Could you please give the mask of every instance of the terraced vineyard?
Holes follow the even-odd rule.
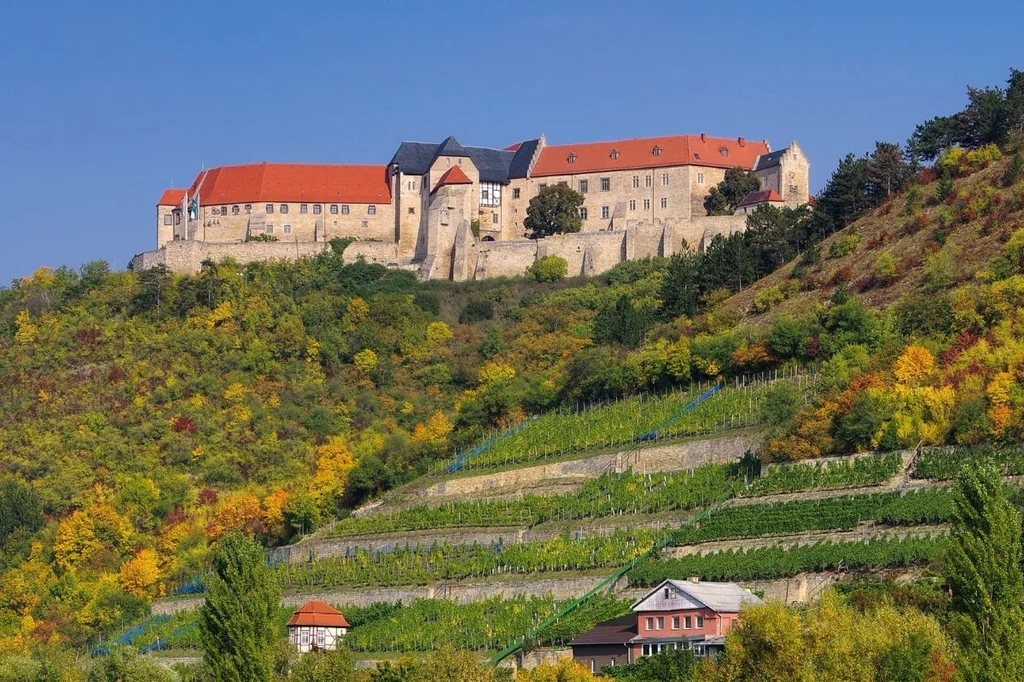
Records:
[[[915,476],[924,479],[949,480],[955,478],[960,469],[967,464],[984,459],[990,459],[998,463],[1006,475],[1024,475],[1024,449],[1017,447],[991,448],[965,448],[934,448],[923,451],[915,465]]]
[[[763,495],[815,489],[874,486],[879,485],[889,480],[899,473],[903,458],[897,453],[859,457],[855,459],[839,462],[824,461],[774,466],[744,489],[743,494],[749,496]]]

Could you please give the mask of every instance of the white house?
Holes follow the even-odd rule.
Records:
[[[350,626],[341,613],[323,601],[309,601],[297,610],[287,624],[290,644],[301,653],[336,649],[341,639],[348,631]]]

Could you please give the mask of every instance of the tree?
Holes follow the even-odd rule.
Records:
[[[528,269],[527,274],[538,282],[555,282],[565,277],[567,273],[567,261],[561,257],[555,256],[545,256],[535,261]]]
[[[954,509],[950,543],[946,557],[946,579],[952,593],[951,631],[960,645],[960,676],[966,682],[998,682],[1024,679],[1024,579],[1021,568],[1022,550],[1021,546],[1022,528],[1021,516],[1008,499],[995,464],[987,462],[964,467],[954,489]]]
[[[6,479],[0,482],[0,546],[4,543],[9,536],[20,530],[32,534],[43,526],[43,520],[42,504],[34,489],[29,484],[17,479]]]
[[[540,238],[562,233],[572,233],[579,232],[582,226],[582,220],[578,210],[584,201],[583,195],[564,184],[557,183],[541,190],[538,195],[530,199],[524,225],[530,232],[532,238]]]
[[[515,682],[595,682],[598,678],[581,664],[568,657],[563,657],[553,664],[546,662],[542,663],[532,670],[521,670],[515,674]]]
[[[111,651],[109,655],[103,658],[97,659],[89,673],[88,682],[174,682],[178,678],[171,671],[158,663],[141,655],[133,649],[125,647],[119,647]]]
[[[858,158],[849,153],[840,163],[831,176],[823,191],[818,195],[814,214],[827,216],[833,230],[846,226],[875,204],[868,190],[868,171],[869,163],[866,157]],[[823,239],[828,234],[821,234]]]
[[[199,625],[200,637],[210,678],[214,682],[269,682],[272,678],[273,657],[272,648],[276,635],[275,616],[281,595],[276,581],[266,568],[264,554],[260,545],[236,531],[222,538],[217,546],[207,584],[206,600],[200,612]]]
[[[698,660],[693,652],[688,649],[674,649],[663,651],[657,655],[643,657],[632,664],[621,666],[606,667],[601,670],[603,674],[613,679],[625,682],[689,682],[693,679],[697,666]]]
[[[743,199],[749,194],[760,189],[760,181],[752,171],[737,167],[726,170],[723,180],[716,186],[711,189],[705,200],[704,205],[708,215],[728,215],[732,213]]]
[[[892,195],[901,192],[912,177],[913,169],[906,159],[903,151],[898,144],[876,141],[876,149],[869,155],[867,169],[868,192],[876,203],[880,203]]]
[[[907,144],[908,151],[914,159],[922,161],[930,161],[935,159],[947,148],[960,143],[964,136],[965,125],[962,115],[958,114],[950,116],[939,116],[917,125]]]
[[[355,663],[352,653],[345,649],[338,649],[331,651],[307,653],[301,656],[288,677],[289,682],[355,682],[364,678],[355,669]]]
[[[602,343],[611,342],[619,343],[629,348],[633,348],[639,345],[653,322],[653,315],[642,309],[637,309],[627,295],[621,295],[617,300],[614,306],[606,306],[599,311],[594,321],[594,340]]]

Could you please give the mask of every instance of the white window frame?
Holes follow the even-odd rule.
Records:
[[[171,213],[166,213],[163,217],[163,225],[168,226],[173,225],[173,217]]]
[[[587,179],[582,179],[578,181],[579,192],[582,194],[588,193],[589,187],[589,183]]]
[[[636,200],[634,199],[630,199],[629,202],[629,210],[631,211],[635,211],[636,209]]]
[[[667,173],[663,173],[662,176],[662,185],[664,186],[668,186],[669,184],[669,174]]]
[[[643,201],[643,206],[645,211],[650,210],[651,205],[650,200],[649,198],[645,198]]]
[[[283,234],[291,234],[292,228],[293,227],[289,224],[284,224],[282,230],[283,230]]]
[[[698,173],[697,174],[697,184],[704,184],[704,173],[700,172]]]
[[[645,628],[649,631],[653,631],[654,629],[654,618],[652,617],[646,617],[646,622],[647,628]]]
[[[501,183],[481,182],[479,190],[480,196],[480,206],[497,207],[501,206]]]
[[[588,211],[586,207],[582,206],[578,208],[578,213],[581,220],[586,220],[588,216]]]
[[[660,208],[663,209],[667,209],[668,207],[668,198],[663,196],[660,200]]]
[[[678,616],[673,616],[672,619],[672,629],[675,630],[679,630],[680,628],[680,617]]]
[[[272,224],[269,224],[265,225],[265,230],[266,234],[273,234],[274,232],[274,225]]]
[[[645,176],[645,187],[649,188],[652,187],[653,183],[653,175],[649,174]]]
[[[638,175],[633,175],[632,178],[632,184],[633,188],[639,188],[640,184],[640,176]]]
[[[376,205],[372,204],[369,204],[367,208],[368,215],[376,215]]]
[[[317,628],[316,635],[316,639],[317,647],[323,649],[326,645],[326,628]]]
[[[657,630],[662,631],[660,630],[664,630],[664,618],[663,616],[659,616],[658,618],[657,616]]]
[[[704,626],[704,616],[702,615],[697,615],[695,620],[696,628],[701,630]]]
[[[604,177],[600,179],[601,185],[601,191],[610,191],[611,183],[611,177]]]
[[[601,207],[601,215],[602,219],[606,219],[610,218],[610,207],[606,205]]]

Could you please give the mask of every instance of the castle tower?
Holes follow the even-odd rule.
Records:
[[[775,191],[780,195],[787,206],[797,206],[805,204],[809,201],[809,161],[795,140],[787,148],[759,156],[754,167],[754,172],[761,182],[762,189]]]

